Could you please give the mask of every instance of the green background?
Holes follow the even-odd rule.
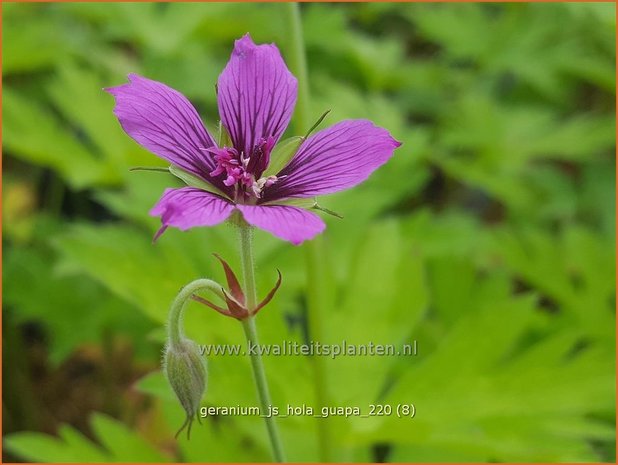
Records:
[[[294,417],[278,421],[290,461],[615,461],[615,8],[613,4],[384,4],[306,4],[301,7],[310,78],[312,119],[331,108],[326,125],[347,118],[370,118],[404,143],[390,162],[355,189],[319,200],[345,218],[324,217],[329,227],[316,246],[322,257],[323,342],[400,344],[418,340],[417,357],[343,357],[323,360],[324,377],[318,379],[312,357],[268,357],[265,363],[276,405],[315,405],[316,384],[323,381],[330,406],[415,403],[417,417],[329,418]],[[158,369],[168,306],[181,286],[198,277],[224,278],[212,253],[217,251],[239,270],[235,233],[230,226],[166,232],[155,246],[150,241],[160,222],[147,214],[164,188],[178,184],[169,174],[127,171],[131,166],[165,164],[125,136],[112,113],[113,99],[100,88],[123,83],[133,71],[164,82],[190,97],[211,129],[217,121],[214,85],[237,38],[249,31],[257,42],[275,42],[289,59],[291,46],[286,6],[274,4],[2,4],[3,19],[3,440],[5,460],[58,461],[269,461],[264,423],[256,417],[218,417],[194,426],[192,441],[172,439],[184,416]],[[262,342],[304,341],[307,336],[307,246],[295,247],[260,231],[255,234],[259,295],[265,295],[280,268],[284,280],[279,294],[257,319]],[[210,357],[209,386],[202,405],[257,405],[249,363],[244,357]],[[242,343],[240,324],[192,303],[186,319],[187,333],[199,343]]]

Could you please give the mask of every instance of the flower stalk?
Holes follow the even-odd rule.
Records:
[[[202,290],[209,290],[223,299],[224,295],[223,290],[221,285],[214,281],[209,279],[198,279],[183,287],[174,300],[169,313],[167,329],[168,335],[168,341],[171,346],[177,347],[185,337],[182,328],[182,323],[184,314],[184,310],[188,301],[193,295]]]
[[[223,298],[223,288],[217,283],[209,279],[198,279],[185,286],[175,298],[171,307],[168,319],[168,338],[165,350],[163,371],[186,414],[185,420],[176,434],[176,437],[187,427],[187,437],[190,438],[191,426],[199,408],[202,397],[206,389],[207,379],[206,363],[195,342],[185,337],[182,327],[184,312],[187,302],[200,290],[209,290]]]
[[[241,320],[248,344],[255,346],[259,344],[254,314],[251,314],[256,308],[257,298],[254,261],[252,247],[252,229],[249,225],[241,223],[238,227],[241,259],[247,307],[250,313],[248,317]],[[260,353],[258,351],[250,353],[251,363],[262,415],[268,415],[264,417],[271,446],[274,461],[281,463],[286,460],[275,417],[268,414],[272,403],[265,371]]]

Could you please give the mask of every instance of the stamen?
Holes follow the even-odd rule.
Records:
[[[253,183],[252,190],[254,194],[257,198],[261,198],[261,193],[264,188],[269,187],[276,183],[278,180],[277,176],[273,176],[263,177]]]
[[[272,176],[256,179],[267,168],[270,158],[270,153],[274,145],[274,138],[270,136],[267,138],[262,138],[259,143],[255,146],[250,156],[248,156],[243,152],[239,153],[236,149],[228,147],[206,149],[214,155],[215,167],[209,174],[214,177],[225,174],[225,179],[222,181],[224,185],[230,187],[234,186],[235,196],[242,198],[248,195],[260,199],[262,190],[274,184],[277,180],[277,176]]]

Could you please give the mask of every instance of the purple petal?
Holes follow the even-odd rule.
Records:
[[[297,245],[306,240],[311,239],[325,229],[325,225],[321,218],[313,213],[298,207],[278,205],[259,206],[238,204],[236,208],[241,211],[245,220],[250,224],[259,228],[267,231],[280,238]]]
[[[221,120],[228,131],[236,149],[249,155],[262,138],[267,139],[270,135],[276,141],[280,138],[290,121],[296,101],[297,91],[297,81],[287,68],[275,44],[255,45],[248,33],[236,42],[230,60],[218,79],[218,103]]]
[[[129,74],[129,83],[115,87],[104,89],[114,96],[116,101],[114,112],[125,132],[142,146],[172,164],[209,181],[208,173],[216,167],[207,149],[215,146],[215,142],[204,126],[196,110],[181,93],[161,83],[133,74]]]
[[[170,226],[185,230],[195,227],[204,226],[212,226],[220,223],[227,219],[235,208],[230,202],[218,196],[200,189],[189,187],[175,189],[166,189],[163,195],[150,212],[150,216],[161,216],[162,226],[155,236],[154,241]]]
[[[298,152],[278,175],[279,181],[264,191],[263,202],[289,197],[309,197],[336,192],[356,185],[367,179],[370,174],[389,159],[401,144],[393,138],[387,130],[376,126],[369,120],[347,120],[336,124],[315,134],[302,144]]]

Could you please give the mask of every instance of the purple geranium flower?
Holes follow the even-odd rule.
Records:
[[[277,173],[266,173],[273,150],[289,123],[296,103],[297,81],[287,68],[275,44],[256,45],[248,34],[236,41],[230,60],[218,79],[218,104],[222,125],[229,135],[229,143],[219,147],[205,128],[196,110],[182,94],[161,83],[133,74],[129,75],[129,83],[107,89],[117,100],[114,112],[126,133],[144,147],[189,174],[207,188],[191,187],[167,189],[150,213],[161,218],[162,226],[155,238],[171,225],[185,231],[193,227],[214,225],[223,222],[237,209],[246,222],[297,245],[325,230],[325,223],[316,214],[293,204],[293,199],[309,198],[342,190],[362,182],[376,169],[387,161],[400,144],[384,129],[367,120],[347,120],[334,125],[304,140],[290,161]]]

